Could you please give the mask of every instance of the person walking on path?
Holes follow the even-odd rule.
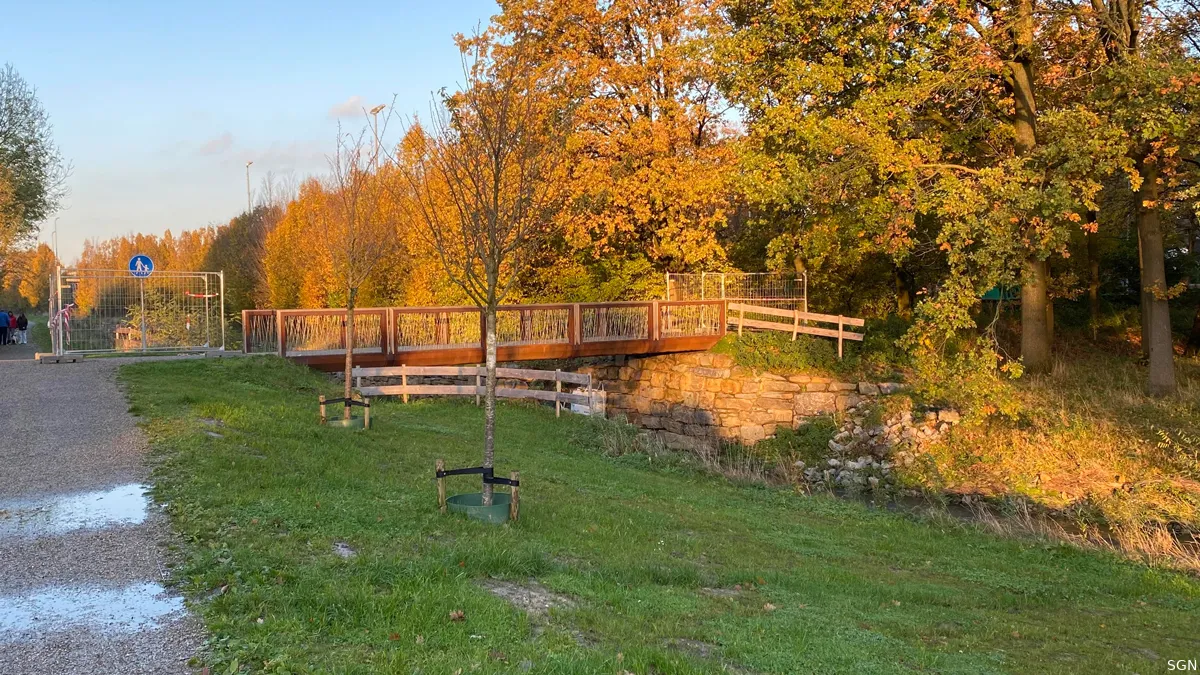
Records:
[[[6,310],[0,309],[0,345],[6,345],[9,341],[8,329],[9,321],[9,314]]]
[[[8,321],[9,335],[9,340],[11,344],[17,344],[17,316],[15,312],[10,312]]]
[[[28,320],[23,311],[21,312],[15,321],[19,336],[19,344],[24,345],[28,344]]]

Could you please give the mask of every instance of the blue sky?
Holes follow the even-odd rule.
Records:
[[[135,232],[160,233],[225,222],[245,208],[245,162],[252,159],[251,182],[255,189],[266,171],[302,177],[323,172],[334,143],[338,121],[354,129],[365,122],[360,109],[397,98],[398,113],[427,115],[432,91],[461,82],[461,64],[451,36],[472,31],[498,11],[493,0],[294,2],[223,1],[193,2],[56,2],[52,0],[14,0],[4,9],[6,27],[0,49],[0,62],[10,62],[34,86],[51,117],[62,152],[74,165],[67,208],[58,214],[59,254],[68,261],[80,253],[84,240]],[[43,225],[42,240],[49,242],[53,219]]]

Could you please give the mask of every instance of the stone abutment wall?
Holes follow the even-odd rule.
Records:
[[[846,382],[815,375],[783,376],[765,372],[759,373],[737,366],[729,356],[705,352],[675,354],[629,359],[622,365],[587,366],[579,371],[592,373],[597,385],[607,390],[607,413],[609,417],[623,416],[636,426],[654,431],[669,448],[693,450],[712,448],[722,441],[752,444],[774,435],[780,426],[796,428],[811,418],[847,409],[868,398],[900,389],[900,385],[893,383]]]

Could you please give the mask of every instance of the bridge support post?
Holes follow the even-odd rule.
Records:
[[[286,344],[285,327],[286,323],[282,311],[277,310],[275,315],[277,326],[278,354],[281,358],[286,356]]]

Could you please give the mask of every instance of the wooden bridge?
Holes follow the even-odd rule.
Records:
[[[722,300],[690,300],[501,306],[497,316],[498,360],[502,362],[610,355],[629,355],[708,350],[727,332],[726,302]],[[484,356],[482,311],[475,307],[392,307],[355,309],[354,326],[354,363],[358,366],[444,366],[482,363]],[[274,353],[323,370],[337,370],[345,366],[345,309],[243,310],[243,350],[248,353]]]

